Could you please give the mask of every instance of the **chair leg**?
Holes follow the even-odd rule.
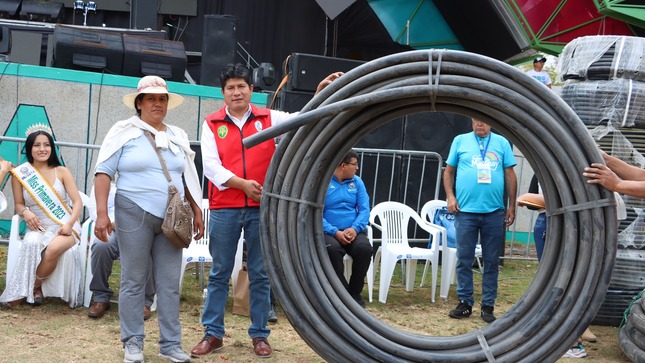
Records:
[[[434,304],[435,300],[436,292],[437,280],[438,270],[437,261],[434,262],[436,263],[432,263],[432,291],[431,300]]]
[[[413,291],[414,284],[415,280],[417,260],[415,259],[408,259],[407,262],[405,280],[406,291],[410,292]]]
[[[373,266],[374,264],[373,272],[374,278],[375,278],[380,266],[381,254],[381,247],[379,247],[376,252],[373,259]]]
[[[384,253],[381,259],[381,268],[379,288],[379,301],[382,303],[386,303],[388,293],[395,266],[398,260],[393,256],[389,254]]]
[[[456,256],[456,251],[452,249],[446,249],[442,254],[442,274],[440,290],[440,298],[447,300],[449,292],[450,286],[452,284],[453,280],[456,275],[455,271],[457,259]]]
[[[420,287],[423,287],[428,270],[428,265],[429,267],[430,260],[426,260],[426,261],[420,285]]]
[[[86,307],[90,307],[91,297],[92,299],[92,293],[90,289],[90,284],[93,277],[93,275],[91,267],[91,249],[89,249],[88,254],[90,258],[88,260],[86,264],[85,281],[84,301],[83,305]]]
[[[367,280],[368,288],[369,302],[371,303],[373,300],[373,295],[374,275],[374,263],[375,262],[371,261],[367,272]]]
[[[344,277],[348,283],[351,277],[351,273],[352,269],[353,259],[349,258],[345,258],[343,259],[344,267]]]
[[[182,264],[180,272],[179,290],[180,296],[181,294],[181,293],[183,285],[183,279],[185,274],[185,270],[188,264],[188,263],[186,260],[186,258],[182,258]]]

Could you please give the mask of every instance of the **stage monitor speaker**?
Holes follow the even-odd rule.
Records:
[[[157,39],[126,35],[124,33],[123,38],[124,53],[123,64],[123,75],[142,77],[148,75],[156,75],[167,80],[182,82],[184,81],[187,61],[186,53],[182,42],[162,40]]]
[[[24,0],[21,8],[20,15],[21,19],[32,21],[37,21],[50,22],[59,18],[64,6],[61,2],[34,0]]]
[[[54,40],[53,67],[90,71],[103,72],[120,75],[122,74],[123,58],[124,51],[122,38],[121,34],[90,30],[73,27],[67,27],[58,25],[54,31]]]
[[[3,14],[2,18],[11,18],[15,16],[17,14],[23,0],[2,0],[4,1],[0,1],[0,14]]]
[[[287,112],[298,112],[313,98],[314,94],[311,92],[302,92],[285,90],[281,90],[276,98],[275,109]]]
[[[365,62],[340,58],[336,58],[300,53],[293,53],[289,59],[288,69],[289,77],[286,89],[298,91],[315,92],[318,85],[321,81],[330,74],[338,71],[347,72]]]
[[[220,86],[219,77],[223,68],[228,64],[235,63],[235,56],[237,41],[236,35],[237,17],[228,15],[220,15],[206,14],[204,17],[204,27],[202,47],[202,56],[200,78],[200,85]]]

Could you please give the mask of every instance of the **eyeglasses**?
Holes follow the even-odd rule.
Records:
[[[344,163],[346,164],[354,166],[358,166],[358,162],[354,162],[356,163]]]

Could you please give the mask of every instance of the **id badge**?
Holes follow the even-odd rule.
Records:
[[[477,163],[477,175],[478,183],[481,184],[490,184],[492,181],[491,170],[490,163],[486,162],[479,162],[481,163]]]

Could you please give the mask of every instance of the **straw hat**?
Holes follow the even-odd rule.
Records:
[[[145,76],[138,82],[137,92],[128,94],[123,97],[123,101],[126,106],[132,109],[135,109],[135,99],[140,94],[168,94],[168,104],[167,108],[170,110],[180,105],[183,101],[183,97],[177,94],[168,92],[168,88],[165,80],[157,76]]]

